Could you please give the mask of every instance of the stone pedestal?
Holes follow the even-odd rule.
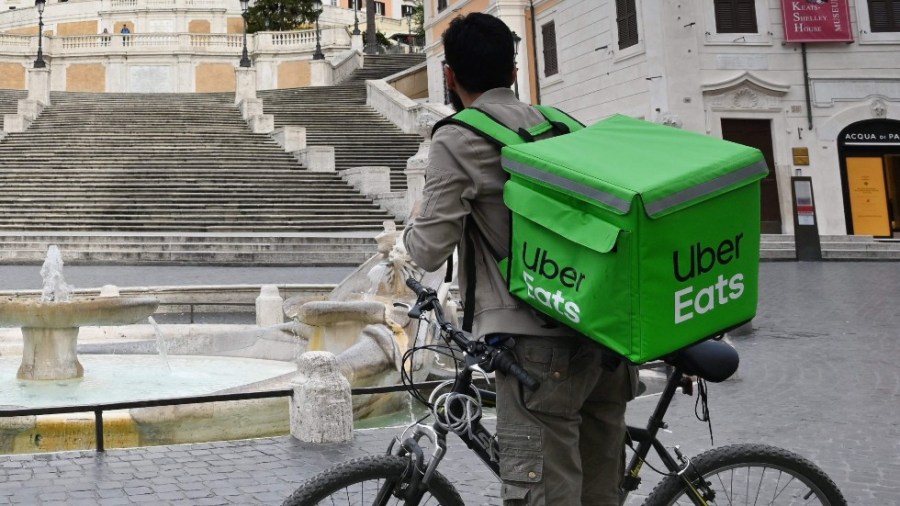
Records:
[[[329,86],[333,84],[333,68],[331,64],[326,58],[322,60],[310,60],[310,86]]]
[[[245,99],[239,102],[238,106],[245,121],[249,121],[253,117],[265,114],[264,111],[263,100],[256,98],[252,99]]]
[[[50,72],[49,68],[37,69],[28,69],[28,99],[38,101],[45,107],[51,106],[50,97]]]
[[[336,168],[335,161],[334,147],[328,146],[316,146],[314,147],[308,147],[294,152],[295,156],[306,169],[312,172],[335,172]]]
[[[335,356],[327,352],[307,352],[301,356],[298,366],[298,375],[292,382],[294,391],[291,401],[291,410],[290,423],[292,436],[303,442],[316,443],[346,442],[352,440],[353,430],[353,415],[350,383],[340,372]]]
[[[277,285],[262,285],[260,294],[255,301],[256,307],[256,322],[258,326],[263,327],[278,325],[284,322],[284,315],[282,307],[284,300],[280,295]]]
[[[25,380],[63,380],[79,378],[83,377],[84,370],[77,357],[76,348],[79,328],[33,328],[23,327],[23,353],[22,362],[17,373],[17,378]]]
[[[17,113],[27,119],[32,121],[38,117],[44,110],[44,106],[39,100],[23,99],[18,101],[17,106]]]
[[[236,81],[235,104],[239,104],[245,100],[252,100],[257,98],[256,73],[256,69],[252,67],[248,68],[244,67],[236,67],[235,70]]]
[[[362,52],[364,48],[364,42],[362,37],[362,33],[357,35],[351,35],[351,48]]]
[[[370,166],[368,167],[355,167],[342,171],[342,177],[355,188],[365,195],[371,196],[388,193],[390,192],[390,168],[385,166]]]
[[[248,122],[252,132],[255,133],[271,133],[274,129],[274,116],[270,114],[262,114],[251,117]]]
[[[7,133],[16,133],[25,131],[32,122],[23,116],[18,114],[4,114],[3,131]]]
[[[430,148],[431,141],[424,141],[421,146],[419,152],[408,160],[407,167],[404,171],[407,179],[407,190],[406,199],[407,209],[412,210],[415,203],[422,198],[424,189],[425,179],[425,172],[428,161],[428,152]]]
[[[274,140],[288,153],[298,151],[307,147],[307,143],[306,128],[301,126],[283,126],[274,130],[271,135]]]

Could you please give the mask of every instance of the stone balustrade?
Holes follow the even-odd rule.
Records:
[[[233,55],[243,47],[242,34],[141,33],[126,34],[102,34],[60,37],[44,36],[43,53],[50,60],[69,57],[130,55],[139,54],[221,55]],[[313,52],[316,42],[315,29],[289,32],[263,32],[247,35],[248,50],[251,56],[284,53]],[[0,34],[0,55],[33,57],[38,49],[37,36]],[[350,47],[350,37],[343,27],[321,29],[321,44],[324,49]]]

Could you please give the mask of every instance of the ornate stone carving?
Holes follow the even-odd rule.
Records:
[[[760,101],[759,95],[747,87],[736,90],[733,94],[732,99],[732,103],[735,108],[744,109],[755,109],[759,107]]]
[[[885,118],[887,113],[886,103],[879,99],[875,99],[871,105],[872,116],[876,118]]]

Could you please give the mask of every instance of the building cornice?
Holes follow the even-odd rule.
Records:
[[[749,71],[745,71],[730,78],[701,85],[702,92],[708,94],[721,94],[747,84],[751,84],[771,95],[784,95],[791,89],[790,85],[783,84],[768,80],[762,78]]]

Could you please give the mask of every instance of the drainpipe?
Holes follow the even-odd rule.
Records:
[[[806,43],[801,43],[801,48],[803,68],[805,97],[807,113],[808,125],[809,130],[812,131],[813,127],[813,119],[811,107],[810,92],[810,82],[807,61]]]
[[[539,105],[541,104],[541,94],[538,63],[536,39],[536,20],[535,15],[534,0],[529,0],[530,5],[531,25],[531,47],[533,51],[532,56],[532,68],[534,71],[533,76],[535,84],[535,103]]]

